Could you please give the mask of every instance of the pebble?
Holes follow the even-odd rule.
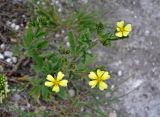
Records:
[[[118,72],[118,76],[122,76],[122,71],[120,69]]]
[[[20,26],[18,25],[15,26],[15,31],[19,30]]]
[[[0,59],[4,59],[4,55],[0,53]]]
[[[10,51],[5,51],[4,54],[4,56],[8,57],[12,57],[13,53]]]
[[[3,51],[5,48],[5,44],[1,44],[0,47]]]
[[[70,47],[70,43],[68,42],[66,42],[66,46],[69,47]]]
[[[11,58],[7,58],[6,61],[7,63],[12,64],[12,59]]]
[[[59,7],[58,12],[62,12],[62,8],[60,8]]]
[[[98,96],[96,96],[96,99],[99,100],[101,98]]]
[[[114,111],[109,113],[109,117],[117,117],[117,113]]]
[[[14,28],[17,26],[15,25],[17,24],[13,23],[11,24],[11,28],[15,29]]]
[[[16,57],[12,57],[12,61],[13,63],[17,63],[17,58]]]
[[[8,26],[12,24],[10,23],[12,22],[8,21],[6,23]]]
[[[63,30],[61,30],[61,33],[64,34],[66,32]]]
[[[71,89],[68,91],[70,96],[73,97],[75,96],[75,91],[72,89]]]
[[[55,37],[58,38],[61,36],[58,34],[56,34]]]

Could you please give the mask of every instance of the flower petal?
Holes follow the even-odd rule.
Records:
[[[91,79],[97,79],[97,75],[93,72],[89,72],[91,73],[87,76]]]
[[[121,22],[117,22],[117,27],[122,28],[124,27],[124,21],[119,21]]]
[[[99,89],[102,90],[109,88],[108,87],[108,86],[105,82],[101,81],[99,84]]]
[[[120,31],[120,28],[118,27],[115,29],[118,31]]]
[[[52,75],[49,74],[49,76],[48,74],[46,79],[53,82],[55,80]]]
[[[46,81],[45,84],[45,86],[49,87],[53,86],[53,82]]]
[[[66,87],[68,82],[68,80],[62,80],[59,82],[59,86],[60,85],[64,87]]]
[[[60,90],[58,85],[54,85],[52,91],[56,92],[56,93],[60,91],[58,90]]]
[[[132,29],[132,25],[131,24],[127,24],[124,28],[125,31],[130,32]]]
[[[60,81],[64,76],[65,75],[61,72],[58,72],[57,79],[57,81]]]
[[[96,80],[92,80],[94,81],[89,81],[89,86],[90,84],[91,88],[93,88],[97,85],[98,81]]]
[[[109,72],[105,72],[101,78],[102,80],[106,80],[110,78]]]
[[[117,32],[114,34],[118,37],[122,37],[123,35],[123,33],[121,32]]]
[[[125,31],[123,32],[123,36],[128,36],[129,32]]]
[[[102,71],[99,69],[97,69],[97,75],[99,78],[103,76],[102,75],[104,74],[104,71]]]

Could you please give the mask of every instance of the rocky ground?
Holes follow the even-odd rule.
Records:
[[[117,72],[117,76],[113,77],[117,82],[121,84],[119,87],[119,95],[127,94],[123,96],[118,106],[121,112],[126,112],[126,114],[122,114],[122,117],[160,117],[160,86],[159,88],[160,80],[160,50],[159,52],[160,46],[159,47],[160,41],[159,37],[160,31],[160,13],[158,12],[160,9],[160,1],[158,0],[105,0],[97,1],[95,0],[92,2],[93,6],[91,7],[103,8],[104,16],[108,20],[112,22],[119,20],[124,20],[133,24],[133,31],[129,39],[120,41],[114,43],[111,48],[105,48],[101,47],[97,52],[99,56],[99,63],[103,62],[105,64],[114,72],[118,71]]]
[[[128,40],[121,40],[112,44],[111,48],[105,48],[100,45],[96,52],[98,55],[98,64],[105,64],[112,72],[113,76],[113,80],[119,85],[119,89],[116,93],[116,96],[120,97],[120,102],[114,108],[118,109],[117,114],[110,114],[110,117],[160,117],[160,86],[159,88],[160,80],[160,54],[159,47],[160,41],[159,37],[160,31],[160,12],[159,14],[160,6],[160,0],[80,0],[76,1],[72,0],[67,0],[72,4],[73,8],[76,3],[81,3],[87,5],[89,5],[88,9],[98,10],[98,12],[102,13],[103,18],[107,20],[111,24],[119,20],[124,20],[127,22],[132,23],[133,27],[133,32]],[[13,54],[11,49],[4,40],[3,41],[1,36],[1,48],[0,59],[6,62],[2,64],[15,64],[18,60]],[[20,15],[24,21],[18,21],[20,24],[17,25],[17,20],[14,20],[16,16],[11,18],[12,20],[5,23],[9,28],[6,27],[6,30],[13,29],[16,31],[23,29],[23,24],[22,27],[20,22],[25,22],[25,16],[23,15],[25,11]],[[14,0],[12,1],[21,3],[22,0]],[[5,33],[1,32],[3,34],[3,38],[6,38]],[[59,12],[63,10],[60,5]],[[8,42],[14,42],[13,38]],[[2,20],[4,25],[4,20],[0,19]],[[0,22],[1,26],[3,24]]]

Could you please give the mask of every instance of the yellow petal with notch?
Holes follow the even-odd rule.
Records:
[[[114,34],[118,37],[122,37],[123,35],[123,33],[121,32],[117,32]]]
[[[109,88],[108,87],[108,86],[105,82],[101,81],[99,84],[99,89],[102,90]]]
[[[109,72],[105,72],[101,78],[102,80],[106,80],[110,78]]]
[[[122,28],[124,27],[124,21],[119,21],[121,22],[117,22],[117,27]]]
[[[93,88],[97,85],[98,81],[96,80],[92,80],[94,81],[89,81],[89,86],[90,84],[91,88]]]
[[[102,77],[102,76],[104,73],[104,71],[101,71],[99,68],[97,71],[97,75],[98,77]]]
[[[51,90],[57,93],[58,91],[59,93],[59,89],[60,90],[58,85],[54,85],[53,89]]]
[[[129,34],[129,32],[125,31],[123,32],[123,36],[128,36]]]
[[[49,87],[53,86],[53,82],[49,82],[47,81],[45,82],[45,86]]]
[[[48,74],[46,79],[53,82],[55,80],[52,75],[49,74],[49,76]]]
[[[57,79],[57,81],[60,81],[64,76],[65,75],[61,72],[58,72]]]
[[[68,80],[62,80],[59,82],[59,86],[60,85],[64,87],[66,87],[68,82]]]
[[[124,28],[124,30],[128,32],[132,31],[132,25],[131,24],[127,24]]]
[[[97,79],[97,75],[93,72],[89,72],[91,73],[87,76],[91,79]]]

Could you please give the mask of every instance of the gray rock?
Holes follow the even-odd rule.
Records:
[[[75,90],[71,89],[68,90],[70,91],[68,91],[70,96],[73,97],[75,96]]]
[[[12,59],[11,58],[7,58],[5,61],[10,64],[12,64]]]
[[[1,44],[0,47],[3,51],[5,48],[5,44]]]
[[[17,58],[15,57],[13,57],[11,58],[13,63],[17,63]]]
[[[109,117],[117,117],[117,113],[114,111],[109,113]]]
[[[4,55],[0,53],[0,59],[4,59]]]
[[[13,53],[10,51],[5,51],[4,54],[5,57],[12,57]]]

